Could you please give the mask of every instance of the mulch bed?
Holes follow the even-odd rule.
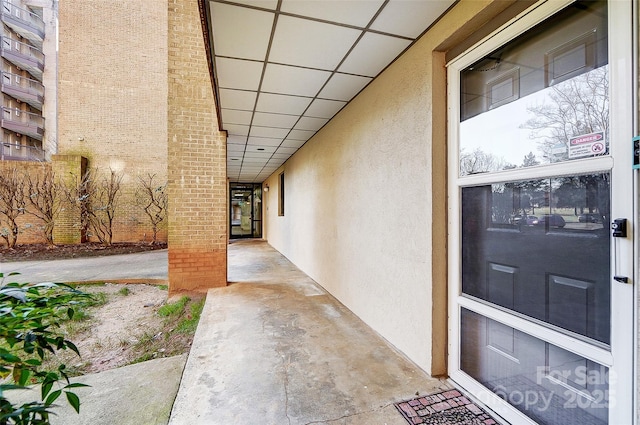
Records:
[[[87,243],[71,245],[60,245],[52,247],[42,244],[19,245],[14,249],[0,248],[0,262],[53,260],[61,259],[91,257],[133,253],[167,248],[167,243],[162,243],[151,245],[148,243],[114,243],[110,246],[105,246],[98,243]]]
[[[415,425],[421,424],[430,425],[493,425],[498,423],[482,409],[472,402],[457,390],[450,390],[443,392],[424,396],[414,399],[397,403],[395,405],[398,410],[410,425]]]

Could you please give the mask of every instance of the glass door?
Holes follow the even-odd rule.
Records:
[[[629,55],[632,40],[629,2],[544,2],[449,65],[450,137],[450,157],[457,165],[450,172],[450,368],[450,377],[511,423],[570,424],[631,424],[633,413],[633,359],[633,246],[631,234],[612,238],[612,219],[633,217],[633,191],[629,143],[631,139],[632,72]]]
[[[260,238],[262,234],[262,190],[261,185],[245,184],[243,185],[231,185],[230,190],[230,220],[231,238]]]

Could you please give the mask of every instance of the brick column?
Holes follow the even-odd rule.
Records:
[[[168,28],[168,170],[169,222],[168,233],[170,294],[190,292],[204,292],[209,288],[227,285],[227,210],[226,187],[226,133],[219,131],[212,85],[209,72],[198,5],[196,0],[169,0]]]
[[[74,244],[86,242],[86,232],[81,228],[80,211],[75,209],[67,208],[61,210],[56,220],[53,232],[54,243],[59,244]],[[57,179],[67,185],[79,185],[87,167],[88,162],[87,158],[77,155],[52,155],[52,170]]]

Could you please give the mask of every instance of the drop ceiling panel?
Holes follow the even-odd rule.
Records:
[[[227,146],[227,153],[230,155],[236,155],[240,153],[241,157],[245,150],[245,145],[241,145],[229,144]]]
[[[365,27],[370,21],[382,4],[383,0],[336,1],[334,0],[317,0],[315,1],[287,1],[283,2],[281,10],[290,13],[314,18],[322,20],[347,24],[359,27]]]
[[[242,171],[240,172],[246,173],[250,173],[257,174],[261,172],[263,167],[255,167],[244,165],[242,165]]]
[[[228,178],[235,182],[261,182],[302,146],[376,76],[437,19],[456,0],[421,0],[417,1],[395,0],[310,0],[209,0],[211,13],[207,18],[211,33],[214,70],[222,130],[227,130]]]
[[[250,126],[246,125],[227,124],[226,123],[225,128],[228,133],[228,135],[239,136],[246,136],[248,135]]]
[[[220,101],[223,106],[228,109],[253,110],[257,95],[257,91],[248,91],[224,89],[219,90]]]
[[[303,97],[282,95],[265,93],[260,93],[256,107],[257,111],[278,113],[283,114],[287,114],[302,115],[313,99],[308,97]]]
[[[303,130],[295,130],[295,129],[291,131],[287,137],[288,139],[297,140],[307,141],[310,138],[315,134],[315,131]]]
[[[248,145],[257,146],[274,146],[276,147],[280,145],[282,141],[282,138],[277,138],[255,137],[249,137],[248,141],[247,142]]]
[[[225,124],[250,125],[251,122],[252,112],[250,111],[234,110],[226,109],[222,109],[222,119]]]
[[[244,146],[246,143],[246,136],[230,135],[228,135],[227,140],[227,144],[230,145]]]
[[[373,33],[368,33],[363,36],[349,56],[339,68],[340,72],[355,74],[373,77],[377,75],[399,54],[412,42],[410,40]]]
[[[264,9],[276,10],[277,6],[278,0],[234,0],[234,3],[241,5],[246,5]]]
[[[448,0],[413,1],[399,0],[390,0],[371,26],[372,29],[384,32],[415,38],[422,34],[432,23],[455,2]]]
[[[349,101],[371,81],[371,78],[345,74],[340,74],[336,73],[331,78],[318,97],[329,99]]]
[[[288,128],[288,129],[292,128],[299,119],[299,115],[294,115],[276,114],[256,112],[253,119],[253,125],[269,127]]]
[[[211,8],[213,26],[216,30],[216,43],[215,47],[216,55],[258,60],[263,61],[265,60],[275,14],[247,8],[238,7],[227,4],[214,2]]]
[[[280,16],[276,30],[268,61],[305,67],[329,70],[335,69],[362,32],[361,31],[332,24],[323,23],[314,21],[286,16]]]
[[[281,145],[282,147],[299,148],[305,143],[305,141],[289,139],[287,139],[283,141]]]
[[[299,121],[294,128],[296,130],[304,130],[317,131],[329,120],[324,118],[318,118],[302,116]]]
[[[330,72],[325,71],[273,64],[267,64],[263,82],[261,89],[266,92],[314,97],[330,76]]]
[[[274,152],[275,148],[275,147],[271,149],[273,150],[267,151],[257,151],[247,152],[245,155],[245,159],[258,159],[263,161],[266,163],[271,157]]]
[[[341,109],[345,106],[347,102],[343,101],[337,101],[321,99],[314,100],[305,113],[306,117],[307,116],[322,118],[331,118]]]
[[[284,139],[287,135],[291,129],[276,128],[272,127],[262,127],[252,126],[250,132],[250,137],[261,137],[276,138],[280,138],[280,140]]]
[[[247,157],[243,159],[243,164],[250,164],[254,165],[256,164],[260,164],[261,168],[267,161],[267,160],[263,158],[257,158]]]
[[[270,154],[276,151],[277,147],[275,146],[264,146],[248,146],[245,152],[245,156],[250,157],[264,157],[268,158]]]
[[[218,83],[220,88],[228,88],[250,90],[257,90],[259,86],[263,67],[262,63],[258,62],[217,57],[215,61],[217,69]]]
[[[287,159],[291,156],[290,154],[282,153],[273,153],[272,158],[271,156],[270,164],[275,164],[276,161],[279,161],[280,163],[285,162],[283,161]]]
[[[287,154],[291,155],[292,154],[297,150],[297,148],[279,147],[276,151],[276,153]]]

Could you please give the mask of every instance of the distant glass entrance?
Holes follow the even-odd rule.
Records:
[[[230,239],[245,238],[262,238],[262,189],[260,184],[232,184],[229,191],[230,195]]]

